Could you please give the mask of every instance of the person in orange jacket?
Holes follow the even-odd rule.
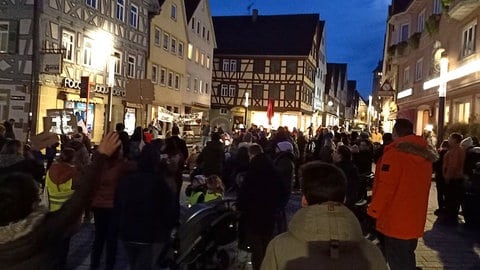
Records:
[[[413,125],[408,119],[397,119],[393,130],[394,142],[385,147],[383,156],[377,163],[376,168],[372,200],[367,213],[376,220],[376,228],[384,237],[384,253],[391,270],[412,270],[416,269],[415,251],[419,237],[423,235],[426,219],[432,171],[432,163],[438,159],[438,155],[421,136],[413,135]]]

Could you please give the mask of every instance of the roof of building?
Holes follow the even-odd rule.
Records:
[[[402,12],[406,10],[413,1],[414,0],[392,0],[392,4],[389,7],[389,16],[393,16],[394,15]]]
[[[300,56],[309,55],[312,48],[313,39],[319,24],[319,14],[297,14],[295,15],[281,15],[265,16],[261,15],[243,16],[229,16],[213,17],[214,28],[218,47],[215,51],[216,54],[245,55],[291,55]]]
[[[201,1],[202,0],[187,0],[183,2],[185,3],[186,17],[187,23],[190,22],[191,19],[194,13]]]

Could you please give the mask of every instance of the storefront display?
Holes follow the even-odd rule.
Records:
[[[86,103],[82,102],[72,101],[66,101],[65,104],[65,108],[72,109],[73,109],[73,112],[77,119],[77,125],[83,128],[84,131],[88,131],[89,134],[92,134],[94,122],[94,104],[90,103],[88,109],[88,114],[87,116]]]
[[[132,135],[134,131],[135,127],[136,119],[136,109],[134,108],[126,108],[124,120],[125,130],[128,134],[128,135]]]

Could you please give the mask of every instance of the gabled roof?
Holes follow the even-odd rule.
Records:
[[[243,55],[285,55],[306,56],[310,53],[319,20],[319,14],[298,14],[296,15],[277,15],[269,16],[257,15],[255,20],[255,15],[251,16],[229,16],[213,17],[214,28],[218,47],[215,51],[216,54]]]
[[[189,23],[195,11],[202,0],[184,0],[186,13],[186,17],[187,23]]]
[[[392,0],[392,4],[389,7],[389,16],[393,16],[394,15],[402,12],[406,10],[412,2],[412,0]]]

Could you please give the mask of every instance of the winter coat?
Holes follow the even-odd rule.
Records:
[[[289,224],[288,231],[274,238],[269,244],[260,270],[310,270],[334,269],[339,270],[347,269],[364,270],[382,270],[388,268],[380,250],[372,243],[363,237],[360,225],[354,214],[343,205],[333,202],[327,202],[322,204],[309,206],[301,209],[295,214]],[[338,249],[332,248],[331,241],[338,241]],[[335,258],[335,251],[338,251],[338,258]]]
[[[284,151],[277,154],[277,156],[274,161],[274,165],[281,179],[285,189],[286,193],[282,196],[282,200],[281,204],[283,208],[286,206],[289,200],[292,188],[292,184],[294,176],[295,170],[295,165],[294,160],[295,158],[293,153]]]
[[[95,155],[95,160],[82,177],[84,183],[73,195],[69,200],[65,202],[60,210],[48,213],[48,209],[41,207],[37,208],[28,216],[24,219],[6,226],[0,227],[0,269],[5,270],[51,270],[59,258],[58,251],[63,239],[71,236],[75,229],[79,220],[92,197],[94,188],[98,184],[99,178],[99,173],[107,158],[105,155]]]
[[[356,166],[350,161],[341,161],[341,162],[334,164],[343,171],[346,177],[347,183],[346,198],[345,205],[349,206],[353,206],[359,199],[359,192],[360,182],[358,170]]]
[[[34,160],[25,158],[21,155],[10,155],[4,154],[6,155],[0,155],[0,175],[15,172],[27,173],[31,175],[37,183],[43,183],[43,176],[45,172],[43,165],[38,163]]]
[[[240,247],[244,247],[250,245],[252,239],[260,235],[269,236],[273,234],[273,230],[276,213],[281,206],[282,197],[285,193],[285,189],[272,163],[265,154],[257,154],[251,161],[250,166],[240,190],[237,198],[238,208],[241,214],[239,222],[239,243]]]
[[[131,162],[127,162],[122,160],[112,161],[110,159],[109,163],[102,169],[100,185],[96,192],[92,202],[92,207],[103,208],[114,208],[114,199],[115,193],[119,179],[124,175],[134,170],[135,168],[135,163]],[[110,163],[115,162],[113,166]]]
[[[480,147],[471,147],[466,150],[466,152],[464,164],[464,174],[468,176],[468,177],[472,177],[476,168],[476,163],[480,161]]]
[[[362,150],[357,153],[353,153],[352,155],[353,159],[353,163],[356,165],[358,169],[360,174],[367,174],[372,172],[373,152],[368,150]]]
[[[221,176],[223,172],[224,158],[225,157],[224,150],[224,145],[219,141],[210,141],[202,151],[197,159],[197,163],[201,169],[203,175],[208,176],[212,175],[216,175]]]
[[[115,209],[118,214],[119,220],[119,237],[124,241],[143,243],[161,243],[167,241],[173,228],[179,219],[176,213],[176,204],[175,195],[166,183],[165,177],[161,173],[145,172],[138,171],[121,178],[116,191],[115,202]]]
[[[397,139],[392,143],[385,147],[384,154],[377,164],[375,175],[372,200],[368,210],[368,214],[377,220],[376,225],[377,230],[387,236],[405,240],[418,238],[422,236],[424,231],[432,173],[432,163],[438,159],[438,155],[435,150],[430,147],[425,139],[419,136],[413,135],[408,135]]]

